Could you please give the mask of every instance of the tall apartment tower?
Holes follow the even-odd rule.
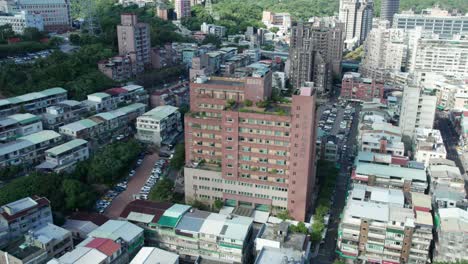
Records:
[[[373,0],[340,0],[339,15],[339,19],[344,25],[344,30],[345,48],[350,50],[356,47],[362,43],[366,38],[372,27],[373,11]]]
[[[318,18],[306,23],[300,23],[293,27],[291,31],[290,48],[290,76],[292,83],[295,88],[299,88],[305,86],[307,82],[313,82],[318,92],[330,92],[333,75],[341,76],[342,42],[342,38],[343,24],[330,19],[324,21]]]
[[[386,20],[390,22],[390,24],[392,24],[394,15],[399,11],[400,0],[382,0],[381,5],[381,11],[380,16],[382,20]]]
[[[315,94],[313,88],[301,88],[299,94],[293,95],[291,103],[281,104],[273,104],[264,108],[257,107],[255,103],[267,100],[271,97],[271,88],[272,72],[260,76],[254,73],[252,76],[243,78],[227,78],[213,77],[209,79],[199,78],[190,85],[190,114],[185,116],[185,133],[186,161],[185,174],[185,195],[187,203],[196,200],[212,205],[217,200],[223,201],[225,205],[246,207],[262,211],[271,211],[275,214],[286,209],[295,220],[304,221],[309,207],[315,180],[315,141],[316,137],[315,126]]]
[[[151,64],[150,46],[151,48],[150,33],[150,28],[148,24],[139,22],[138,21],[136,14],[125,13],[121,15],[121,25],[117,26],[118,43],[119,51],[119,55],[129,55],[132,59],[132,63],[134,62],[136,65],[136,71],[139,72],[145,71],[144,70],[145,65]]]
[[[189,0],[175,0],[175,12],[177,16],[177,20],[179,20],[183,18],[184,17],[190,17],[191,15],[191,1]]]
[[[400,118],[400,127],[403,135],[413,138],[416,128],[433,128],[435,116],[437,101],[437,96],[433,95],[427,94],[419,87],[415,85],[411,85],[404,87],[401,109]]]

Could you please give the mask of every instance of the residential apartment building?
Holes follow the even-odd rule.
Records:
[[[340,97],[348,100],[355,101],[372,101],[376,100],[380,101],[383,99],[384,91],[384,84],[369,78],[362,78],[360,73],[349,72],[344,74],[342,82]]]
[[[370,31],[364,44],[364,54],[359,70],[363,77],[371,78],[377,81],[386,81],[391,72],[400,72],[406,65],[406,56],[408,48],[406,42],[406,38],[407,36],[404,30],[391,28],[389,21],[378,21],[376,26]]]
[[[73,245],[72,234],[67,230],[51,223],[47,223],[47,224],[39,228],[30,230],[25,236],[26,243],[29,243],[44,250],[47,254],[47,259],[58,257],[73,249]]]
[[[399,126],[400,126],[403,135],[413,138],[416,128],[427,128],[432,129],[433,127],[435,116],[437,101],[437,96],[433,95],[428,91],[424,91],[420,88],[413,85],[406,86],[403,91],[403,96],[401,105],[400,122]]]
[[[174,4],[175,8],[174,10],[177,16],[177,20],[180,20],[185,17],[190,17],[191,15],[191,1],[189,0],[174,0]]]
[[[468,83],[465,83],[463,76],[456,75],[452,75],[441,73],[434,73],[418,72],[417,77],[418,81],[420,81],[420,84],[424,89],[436,91],[435,92],[438,99],[437,104],[438,109],[456,110],[461,111],[468,109]]]
[[[161,146],[163,144],[169,145],[174,139],[177,136],[183,131],[181,115],[177,107],[169,106],[159,106],[138,117],[136,125],[137,133],[136,138],[141,141]]]
[[[46,263],[48,259],[47,253],[45,250],[30,243],[26,243],[24,239],[19,239],[10,243],[4,248],[0,251],[0,263],[3,264],[15,263],[16,264],[42,263]]]
[[[433,204],[440,208],[447,208],[458,207],[464,209],[466,209],[468,205],[468,200],[466,199],[465,182],[464,176],[461,174],[459,169],[453,161],[444,159],[431,159],[427,168],[427,173],[431,182],[430,187],[430,193],[432,194]]]
[[[149,202],[136,200],[132,202],[125,208],[120,217],[132,222],[144,228],[145,234],[146,244],[150,246],[156,246],[161,249],[173,252],[181,256],[181,258],[194,260],[199,257],[205,258],[222,263],[245,263],[248,254],[250,250],[253,228],[253,218],[233,215],[225,215],[194,209],[187,205]],[[149,220],[145,220],[138,215],[143,215]]]
[[[439,209],[438,214],[440,224],[437,228],[437,235],[438,239],[435,244],[434,257],[434,261],[451,262],[464,261],[468,261],[468,211],[457,208],[448,208],[446,209]]]
[[[93,143],[103,139],[108,139],[118,133],[123,133],[128,132],[128,125],[136,120],[136,118],[144,113],[146,109],[146,104],[139,103],[135,103],[124,107],[122,107],[112,111],[100,113],[92,116],[86,119],[84,119],[59,127],[59,132],[68,138],[75,139],[84,139],[90,141],[92,147]]]
[[[128,54],[126,55],[120,55],[105,59],[102,60],[97,63],[99,70],[105,75],[111,79],[120,82],[125,81],[130,79],[136,75],[137,71],[136,65],[133,63],[137,60],[133,54]]]
[[[29,230],[38,228],[46,225],[49,223],[53,223],[51,207],[50,206],[50,202],[44,197],[32,196],[34,197],[27,197],[5,205],[1,206],[0,211],[0,247],[5,246],[10,241],[20,237],[27,233]]]
[[[400,4],[400,0],[383,0],[381,3],[381,7],[380,18],[383,20],[389,21],[391,24],[393,21],[394,15],[398,13]]]
[[[53,171],[57,173],[64,172],[69,172],[73,170],[78,162],[86,160],[90,157],[89,156],[88,141],[81,139],[74,139],[65,143],[45,151],[46,161],[35,167],[39,170],[49,171]]]
[[[265,25],[267,29],[272,29],[270,28],[274,27],[278,28],[280,33],[285,34],[290,30],[292,25],[292,21],[291,17],[289,13],[276,13],[269,11],[263,11],[262,16],[262,21],[264,25]]]
[[[282,222],[278,224],[263,224],[258,233],[255,239],[255,252],[256,258],[255,263],[260,264],[265,264],[272,263],[270,257],[279,260],[283,260],[287,259],[293,261],[293,263],[302,264],[309,263],[311,255],[310,248],[311,250],[311,241],[308,235],[300,233],[294,233],[289,230],[290,223],[286,222]]]
[[[69,30],[71,26],[70,2],[67,0],[50,0],[46,1],[38,0],[0,0],[0,11],[8,13],[16,13],[20,12],[24,10],[31,14],[38,14],[42,16],[43,22],[44,30],[49,31],[56,31],[61,32]]]
[[[422,164],[419,168],[390,166],[392,164],[387,164],[360,162],[356,162],[355,167],[352,172],[351,179],[356,183],[366,184],[370,186],[374,186],[386,188],[402,189],[406,192],[410,191],[424,193],[427,189],[429,185],[428,184],[426,173]]]
[[[84,102],[81,102],[73,100],[64,100],[52,106],[46,107],[46,112],[41,115],[45,129],[58,130],[59,127],[75,121],[80,120],[84,116],[89,113],[87,106]]]
[[[143,72],[145,68],[145,65],[149,65],[151,62],[151,58],[150,54],[151,48],[150,29],[149,24],[145,23],[138,22],[136,14],[121,14],[121,24],[117,26],[117,33],[119,52],[120,55],[124,56],[128,55],[136,60],[131,64],[135,64],[136,72]]]
[[[405,30],[415,29],[417,27],[422,27],[423,30],[438,34],[444,37],[449,37],[458,34],[464,34],[468,33],[468,15],[456,14],[451,14],[447,11],[434,6],[433,8],[425,9],[419,14],[416,14],[412,11],[406,11],[399,14],[395,14],[393,20],[393,27]]]
[[[5,14],[0,12],[0,26],[7,25],[7,24],[11,25],[13,31],[17,34],[23,34],[25,28],[35,28],[40,31],[44,31],[44,21],[42,15],[37,13],[30,13],[24,10],[23,10],[18,13],[14,13],[10,14],[6,13]]]
[[[54,105],[58,103],[67,99],[67,91],[62,88],[50,88],[40,92],[36,92],[25,94],[20,96],[12,97],[0,100],[0,117],[4,117],[18,113],[21,111],[24,111],[32,114],[36,114],[43,113],[48,106]]]
[[[72,233],[73,240],[79,243],[80,242],[87,238],[89,233],[96,229],[105,223],[109,220],[105,215],[97,213],[75,212],[69,216],[62,227],[66,229]]]
[[[320,159],[334,162],[338,161],[340,156],[338,143],[337,138],[335,135],[320,135],[320,131],[318,132],[316,148],[317,152],[317,158]]]
[[[303,221],[309,207],[310,197],[315,181],[315,93],[312,87],[302,88],[299,94],[292,97],[292,103],[273,103],[264,108],[258,107],[271,96],[271,71],[260,77],[230,78],[215,78],[200,80],[190,85],[190,93],[191,114],[185,116],[186,165],[185,170],[185,192],[187,201],[197,200],[211,204],[216,200],[223,200],[226,204],[246,206],[265,211],[275,211],[288,210],[293,218]]]
[[[415,128],[413,148],[414,152],[414,160],[425,164],[426,168],[428,166],[431,159],[444,159],[447,157],[447,153],[441,133],[439,130],[426,128]]]
[[[44,130],[39,132],[21,137],[14,141],[2,144],[0,144],[0,167],[5,167],[15,165],[31,166],[43,161],[45,151],[57,145],[61,142],[61,135],[54,131],[48,130]]]
[[[344,25],[344,29],[343,33],[345,41],[345,49],[351,50],[356,47],[363,43],[366,38],[372,27],[372,22],[374,11],[373,1],[365,0],[340,0],[339,11],[339,19]]]
[[[27,114],[16,114],[12,115],[0,120],[0,141],[5,142],[11,141],[23,136],[29,135],[37,132],[42,131],[43,128],[41,118],[35,115],[30,114],[26,113]]]
[[[138,253],[132,260],[129,264],[148,264],[153,263],[174,264],[179,264],[179,257],[177,254],[167,251],[154,247],[143,247]]]
[[[456,35],[450,38],[445,38],[435,35],[428,35],[420,29],[414,31],[409,48],[408,71],[413,72],[419,71],[422,72],[433,72],[444,73],[453,75],[468,76],[468,35]]]
[[[430,196],[417,193],[405,193],[399,190],[372,187],[355,184],[350,192],[348,198],[339,227],[337,243],[339,255],[351,260],[355,263],[367,263],[371,262],[384,263],[427,263],[432,237],[433,222],[431,213]]]
[[[208,34],[214,35],[220,38],[222,38],[225,36],[226,32],[226,27],[212,24],[207,24],[206,22],[202,22],[204,23],[201,26],[201,32]]]
[[[291,33],[289,57],[290,63],[289,73],[292,85],[296,88],[300,88],[304,86],[309,82],[313,82],[314,86],[319,92],[324,93],[331,91],[331,83],[333,76],[338,76],[341,74],[342,42],[343,24],[335,20],[326,21],[317,18],[311,22],[303,23],[298,24],[291,29]]]

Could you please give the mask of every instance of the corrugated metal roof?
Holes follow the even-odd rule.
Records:
[[[177,254],[153,247],[143,247],[133,259],[130,263],[131,264],[152,264],[156,263],[167,264],[173,264],[178,263],[179,256]]]
[[[88,235],[91,237],[96,237],[107,238],[111,239],[115,241],[116,239],[121,238],[127,242],[130,242],[142,233],[143,233],[143,229],[133,224],[126,221],[113,220],[109,220],[104,224],[93,231]]]
[[[173,106],[167,105],[163,106],[159,106],[143,114],[142,117],[149,118],[158,121],[162,120],[175,112],[179,111],[178,110],[178,108]]]
[[[88,98],[92,97],[96,97],[102,99],[108,97],[112,96],[111,95],[106,93],[100,92],[96,93],[90,94],[89,93]]]
[[[59,155],[65,152],[73,149],[87,144],[88,143],[86,140],[80,139],[75,139],[55,147],[48,150],[45,151],[53,155]]]
[[[199,231],[203,224],[205,220],[210,214],[209,212],[197,210],[192,211],[194,212],[189,212],[184,215],[178,224],[176,228],[178,230],[184,231],[185,232],[189,231],[190,232],[199,232]]]
[[[103,263],[104,260],[107,259],[107,256],[99,251],[95,249],[84,247],[78,247],[73,250],[74,251],[68,252],[66,254],[59,258],[60,263],[73,264],[84,264]]]
[[[25,113],[23,114],[15,114],[8,117],[9,118],[10,118],[21,124],[24,124],[36,121],[40,121],[41,120],[40,117],[37,116],[29,113]]]
[[[5,155],[28,147],[34,145],[32,142],[24,140],[17,140],[17,141],[5,143],[6,144],[0,144],[0,155]]]
[[[188,205],[176,204],[175,204],[172,206],[164,212],[163,216],[178,218],[179,218],[192,207]]]
[[[356,173],[358,174],[369,175],[373,175],[384,178],[396,177],[409,180],[416,180],[424,182],[428,181],[427,180],[425,170],[416,169],[410,168],[399,167],[383,165],[377,164],[365,163],[357,162]]]
[[[63,126],[59,128],[74,131],[81,131],[81,130],[90,128],[97,125],[98,123],[90,119],[84,119],[77,121]]]
[[[21,137],[17,140],[25,140],[29,141],[34,144],[38,144],[52,139],[59,138],[61,135],[58,133],[54,131],[50,130],[44,130],[36,133]]]

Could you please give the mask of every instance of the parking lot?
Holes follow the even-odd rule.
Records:
[[[104,212],[105,215],[111,218],[119,217],[122,211],[128,203],[134,200],[134,195],[138,195],[150,176],[153,169],[154,164],[159,158],[158,154],[152,154],[145,156],[141,164],[136,168],[134,176],[129,178],[126,190],[122,192],[114,198],[110,204]]]

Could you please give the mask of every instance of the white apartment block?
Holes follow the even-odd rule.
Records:
[[[18,13],[10,14],[0,14],[0,26],[3,25],[10,24],[14,32],[18,34],[23,34],[25,28],[35,28],[40,31],[44,31],[44,23],[43,18],[41,14],[34,13],[30,13],[24,10],[23,10]]]
[[[340,0],[339,14],[339,18],[340,22],[344,23],[344,27],[345,49],[351,50],[361,44],[366,38],[372,27],[373,11],[373,2],[366,0]]]
[[[401,190],[372,187],[355,184],[350,192],[348,198],[339,227],[337,243],[338,254],[357,263],[417,263],[424,264],[428,259],[430,246],[432,239],[432,232],[433,222],[431,213],[430,196],[411,193],[406,197]]]
[[[52,212],[49,201],[44,197],[32,196],[34,197],[27,197],[7,204],[0,207],[0,246],[4,246],[11,240],[20,237],[32,229],[38,228],[53,222],[52,216]]]
[[[420,14],[416,14],[412,11],[406,11],[399,14],[395,14],[393,20],[393,27],[405,30],[415,29],[417,27],[421,27],[423,30],[438,34],[442,36],[451,36],[457,34],[461,34],[468,33],[468,15],[462,15],[458,14],[452,15],[448,11],[439,9],[438,7],[423,10]]]
[[[17,13],[24,10],[32,14],[39,14],[42,16],[43,20],[44,29],[48,31],[64,31],[68,30],[71,26],[70,3],[68,0],[0,0],[0,11],[8,13]]]
[[[439,130],[419,127],[415,129],[413,145],[414,155],[414,160],[423,163],[426,167],[430,165],[429,164],[431,159],[446,159],[447,153],[442,136]]]
[[[149,111],[142,115],[137,118],[136,126],[137,130],[137,139],[141,141],[158,145],[165,144],[163,143],[169,144],[168,140],[175,137],[183,131],[182,126],[181,115],[177,107],[166,105],[168,106],[159,106]]]
[[[62,88],[57,87],[48,89],[38,92],[34,92],[14,97],[6,98],[0,100],[0,117],[5,117],[9,115],[16,114],[22,110],[33,114],[37,114],[45,112],[46,108],[50,106],[58,103],[67,99],[67,91]]]
[[[400,119],[400,127],[403,135],[413,138],[416,128],[428,128],[432,129],[434,121],[437,102],[437,96],[427,94],[419,87],[410,85],[404,88],[401,108]]]
[[[452,160],[440,159],[431,159],[427,169],[427,173],[430,179],[430,192],[433,198],[433,203],[439,208],[451,208],[455,207],[466,208],[468,204],[468,200],[466,199],[465,182],[465,177],[461,174],[459,169]]]
[[[434,257],[434,261],[451,262],[468,261],[468,211],[457,208],[449,208],[445,209],[439,209],[438,215],[441,223],[437,229],[438,239],[435,244]]]
[[[212,24],[207,24],[206,22],[203,22],[202,26],[201,24],[201,32],[208,34],[214,35],[220,38],[224,37],[226,33],[226,27]]]
[[[16,114],[12,115],[0,120],[0,142],[7,142],[18,138],[24,136],[36,133],[43,130],[42,122],[40,117],[27,113],[23,114]]]
[[[445,73],[453,75],[468,76],[468,39],[467,35],[456,35],[451,38],[442,38],[438,36],[425,34],[420,29],[412,31],[409,42],[408,71],[411,72],[434,72]]]
[[[78,162],[83,161],[89,158],[89,154],[88,141],[81,139],[74,139],[65,143],[45,151],[46,160],[35,168],[41,170],[53,171],[59,173],[64,171],[68,172],[72,170]]]
[[[44,157],[45,150],[55,146],[61,141],[61,135],[54,131],[48,130],[44,130],[36,133],[21,137],[14,141],[3,144],[0,144],[0,167],[12,166],[13,165],[33,165],[42,161]]]
[[[292,21],[291,16],[289,13],[276,13],[268,11],[263,11],[262,16],[262,21],[264,25],[265,25],[267,29],[270,29],[274,27],[278,28],[280,33],[287,34],[290,29],[292,25]]]
[[[463,111],[464,109],[468,109],[468,83],[465,83],[464,77],[454,74],[450,74],[430,72],[417,72],[417,79],[420,83],[423,88],[428,90],[432,90],[436,91],[437,99],[437,107],[442,109],[451,110],[458,110]]]
[[[364,44],[364,56],[360,65],[359,72],[365,77],[374,79],[380,81],[386,80],[387,76],[388,75],[393,72],[400,72],[405,65],[406,64],[407,44],[405,44],[406,35],[404,31],[399,29],[390,28],[390,25],[388,21],[378,21],[377,26],[372,29],[368,35]]]

